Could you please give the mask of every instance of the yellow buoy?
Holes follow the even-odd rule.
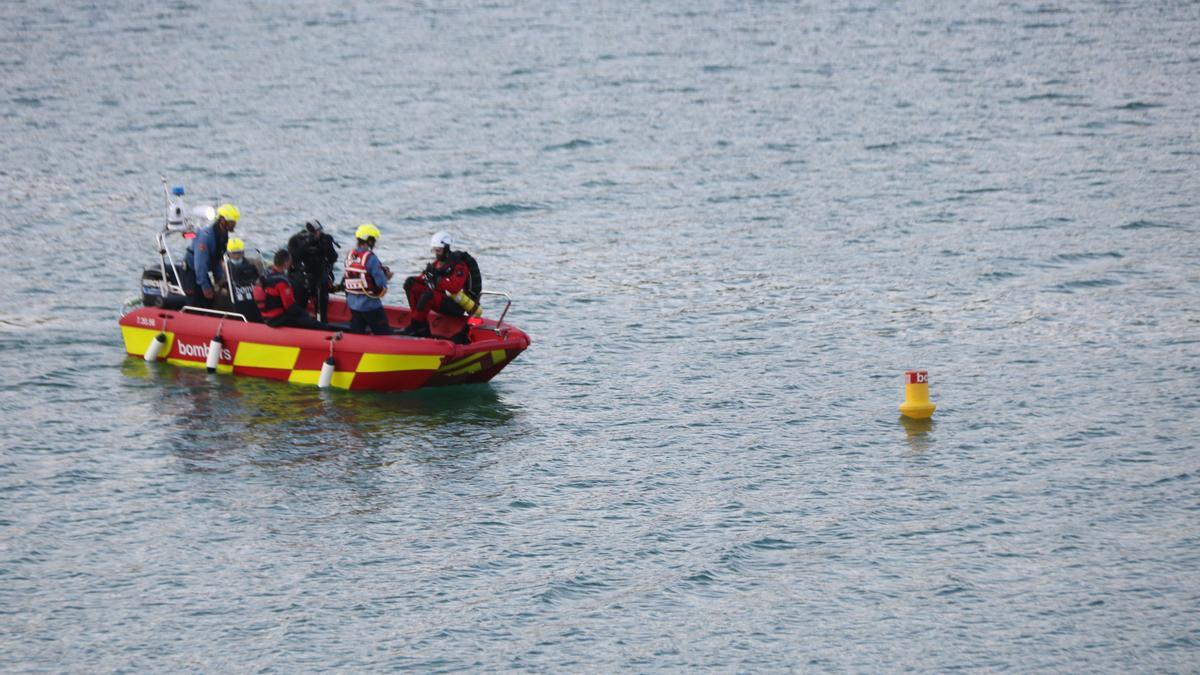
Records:
[[[930,401],[928,386],[928,372],[923,370],[906,371],[905,400],[899,407],[900,414],[913,419],[926,419],[931,417],[937,406]]]

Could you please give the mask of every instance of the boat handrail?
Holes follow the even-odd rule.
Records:
[[[166,242],[166,235],[170,231],[164,230],[156,235],[156,240],[159,245],[161,285],[160,289],[164,297],[173,293],[181,295],[186,294],[182,280],[179,276],[177,268]],[[170,278],[167,273],[168,268],[175,279],[175,286],[172,287]]]
[[[496,323],[496,332],[499,333],[499,328],[502,324],[504,319],[512,304],[512,300],[509,293],[502,291],[481,291],[479,295],[493,295],[502,297],[506,299],[506,303],[505,307]]]
[[[141,297],[133,297],[127,299],[122,303],[120,311],[120,317],[122,318],[136,309],[143,306],[143,301]]]
[[[225,283],[228,293],[231,306],[236,306],[237,301],[234,292],[234,287],[229,265],[230,259],[228,251],[226,251],[222,257],[222,263],[225,275]]]
[[[185,306],[178,310],[182,313],[200,313],[209,314],[225,318],[237,318],[246,323],[250,322],[243,314],[212,309],[190,306]]]

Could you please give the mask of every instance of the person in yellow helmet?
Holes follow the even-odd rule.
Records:
[[[213,308],[225,311],[233,311],[241,314],[254,323],[262,320],[255,300],[253,291],[261,275],[259,265],[245,257],[245,244],[240,238],[232,237],[228,240],[226,252],[225,269],[227,282],[222,281],[217,284]]]
[[[347,305],[351,313],[350,333],[363,333],[370,332],[377,335],[389,335],[394,332],[388,323],[381,298],[386,294],[391,273],[387,267],[383,266],[373,251],[381,233],[374,224],[362,224],[356,230],[356,246],[348,255],[344,264],[344,275],[341,285],[346,293]]]
[[[194,276],[195,283],[189,304],[199,307],[211,307],[215,296],[214,283],[225,278],[222,263],[230,235],[234,230],[240,217],[240,212],[233,204],[227,203],[218,208],[216,221],[211,225],[200,230],[185,254],[185,266]]]

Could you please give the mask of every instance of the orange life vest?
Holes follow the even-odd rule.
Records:
[[[344,286],[347,293],[377,298],[382,296],[381,289],[367,270],[367,260],[375,254],[369,249],[363,251],[351,250],[348,255],[344,264]]]

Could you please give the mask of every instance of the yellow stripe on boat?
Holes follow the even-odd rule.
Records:
[[[319,380],[320,370],[295,370],[289,375],[288,383],[300,384],[317,385]],[[331,384],[333,387],[341,389],[350,389],[355,373],[335,371],[332,377]]]
[[[501,364],[507,359],[507,350],[494,350],[490,352],[483,352],[447,365],[438,371],[439,375],[455,377],[472,374],[483,370],[482,358],[491,355],[491,367]]]
[[[234,366],[274,369],[291,370],[294,366],[300,352],[300,347],[270,345],[243,341],[239,343],[233,362]]]
[[[167,363],[178,366],[203,369],[206,368],[206,362],[172,358],[167,358]],[[228,374],[233,372],[233,366],[219,363],[216,370],[220,374]]]
[[[437,355],[416,355],[363,353],[356,370],[357,373],[373,373],[407,371],[428,370],[437,370],[441,363],[442,357]]]
[[[439,375],[451,377],[455,377],[468,375],[482,371],[482,363],[478,361],[468,364],[462,368],[457,369],[451,372],[440,372]]]
[[[448,375],[455,374],[455,371],[462,370],[477,362],[485,356],[488,352],[481,352],[447,364],[437,371],[443,375]]]
[[[144,355],[150,343],[158,334],[160,330],[128,326],[121,326],[122,334],[128,354]],[[160,354],[169,354],[173,343],[174,333],[167,331],[166,336],[167,341]]]

